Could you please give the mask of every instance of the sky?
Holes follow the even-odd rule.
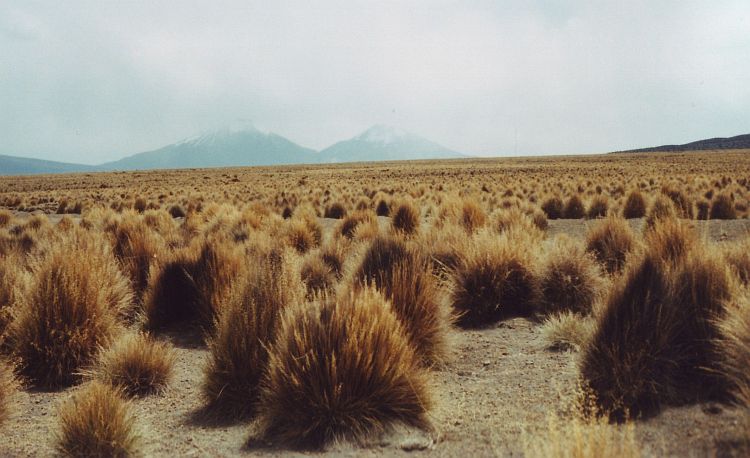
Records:
[[[750,2],[746,0],[522,1],[408,1],[225,1],[3,0],[0,4],[0,154],[94,164],[153,149],[244,119],[307,147],[320,149],[353,136],[378,123],[400,127],[460,152],[485,156],[595,153],[750,133]]]

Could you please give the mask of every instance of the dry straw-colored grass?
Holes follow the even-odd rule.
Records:
[[[645,216],[647,211],[647,202],[639,190],[633,190],[628,195],[623,208],[622,216],[626,219],[641,218]]]
[[[260,391],[259,387],[260,381],[267,368],[269,358],[268,351],[274,343],[278,329],[280,316],[287,307],[303,302],[304,291],[291,257],[282,253],[278,248],[269,247],[266,253],[254,256],[250,261],[254,266],[245,278],[241,279],[219,315],[216,335],[209,343],[210,357],[203,374],[202,393],[212,414],[228,418],[241,418],[253,413],[256,409]]]
[[[546,315],[568,311],[586,315],[592,312],[594,304],[600,297],[605,285],[602,279],[603,273],[593,257],[583,249],[581,245],[566,237],[559,237],[554,240],[552,247],[547,250],[543,258],[539,276],[540,295],[536,308],[536,312],[542,315]]]
[[[308,298],[311,298],[317,294],[328,292],[332,292],[336,284],[337,280],[335,273],[330,266],[326,263],[321,255],[320,251],[316,251],[310,253],[304,260],[302,264],[300,274],[307,291]]]
[[[371,243],[363,255],[361,264],[354,274],[355,287],[359,288],[371,285],[378,289],[392,305],[393,310],[399,319],[417,354],[425,365],[431,365],[445,361],[447,354],[447,336],[449,327],[452,320],[442,292],[439,288],[428,259],[412,247],[408,247],[404,241],[390,237],[380,237]]]
[[[593,334],[595,327],[595,322],[594,318],[582,316],[579,314],[567,311],[557,314],[553,314],[547,317],[542,324],[541,330],[542,338],[546,343],[548,348],[552,350],[579,350],[585,347]]]
[[[524,439],[524,456],[531,458],[638,458],[645,456],[636,434],[636,425],[631,422],[624,425],[611,424],[606,419],[599,417],[588,417],[583,415],[565,416],[557,414],[549,414],[546,429],[542,434],[533,435],[526,433]]]
[[[731,384],[731,389],[738,404],[745,411],[745,435],[744,440],[750,446],[750,371],[747,370],[750,366],[750,299],[746,290],[728,305],[726,316],[721,319],[719,323],[720,334],[719,346],[722,357],[722,369]]]
[[[108,345],[119,331],[118,316],[125,314],[131,309],[132,295],[128,282],[117,268],[117,264],[104,240],[91,237],[84,233],[77,233],[52,247],[48,253],[34,265],[28,293],[15,312],[15,317],[8,330],[8,338],[14,357],[19,360],[18,372],[36,384],[44,386],[68,385],[78,380],[77,371],[90,363],[100,347]]]
[[[125,457],[134,455],[138,449],[140,438],[135,428],[135,419],[130,404],[122,398],[118,390],[106,384],[96,381],[92,381],[80,388],[59,410],[59,430],[56,435],[56,448],[59,455],[74,457]]]
[[[17,388],[17,384],[14,378],[11,366],[5,360],[0,360],[0,428],[2,428],[3,424],[9,417],[12,410],[12,398]]]
[[[392,211],[392,227],[395,232],[407,235],[411,235],[416,233],[420,226],[420,215],[419,211],[415,206],[412,201],[408,200],[398,204]]]
[[[474,233],[485,225],[487,221],[487,217],[486,213],[476,201],[471,199],[465,199],[462,204],[461,213],[461,226],[470,234]]]
[[[154,274],[150,276],[148,286],[144,295],[144,314],[146,327],[150,329],[159,329],[197,320],[199,313],[197,309],[199,293],[193,277],[197,255],[197,250],[193,247],[187,247],[174,252],[156,268]]]
[[[672,200],[662,194],[658,194],[654,200],[648,213],[646,220],[646,226],[647,230],[655,226],[659,221],[673,219],[679,217]]]
[[[592,253],[605,270],[610,274],[620,272],[624,267],[629,256],[636,248],[636,241],[635,236],[628,223],[624,219],[610,216],[596,223],[588,232],[586,236],[586,250]]]
[[[156,341],[147,335],[138,333],[129,333],[121,337],[110,347],[101,353],[95,365],[90,371],[92,376],[96,379],[109,384],[120,389],[126,394],[132,396],[142,396],[161,392],[168,386],[173,374],[173,368],[176,357],[174,351],[168,344]]]
[[[586,214],[586,210],[584,205],[579,195],[576,194],[570,197],[566,202],[563,211],[563,217],[567,219],[579,219],[583,218]]]
[[[427,414],[432,404],[425,375],[402,327],[387,301],[375,290],[366,288],[356,292],[311,304],[301,304],[288,308],[284,314],[276,344],[270,349],[268,374],[263,384],[261,399],[261,421],[263,434],[267,438],[290,446],[321,447],[339,438],[365,441],[385,431],[396,422],[424,428],[428,426]]]
[[[145,222],[136,216],[127,217],[115,227],[112,235],[113,243],[113,252],[123,267],[124,272],[128,274],[137,299],[141,301],[153,267],[166,253],[166,243],[158,233],[147,226]]]
[[[484,327],[505,319],[520,316],[530,316],[539,293],[538,282],[530,239],[518,235],[512,236],[507,233],[499,235],[487,232],[476,235],[463,247],[456,267],[450,273],[450,302],[457,317],[456,321],[459,326],[466,328]]]
[[[598,321],[597,328],[589,345],[585,348],[581,368],[583,378],[596,397],[601,409],[619,420],[628,416],[647,416],[657,413],[663,405],[691,403],[699,399],[720,399],[726,397],[727,382],[719,373],[719,356],[713,343],[718,336],[716,320],[723,312],[725,302],[731,298],[734,288],[726,266],[702,246],[694,246],[683,261],[673,265],[665,261],[656,254],[667,251],[656,247],[647,247],[647,254],[633,264],[611,293]]]
[[[710,219],[728,220],[737,218],[734,201],[728,194],[723,193],[716,196],[711,204],[710,211]]]

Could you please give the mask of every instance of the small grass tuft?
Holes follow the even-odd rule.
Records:
[[[60,455],[74,457],[90,457],[94,456],[125,457],[134,455],[137,451],[140,439],[135,429],[135,421],[130,404],[122,398],[118,390],[98,381],[93,381],[82,387],[60,408],[59,415],[60,430],[57,434],[56,448]]]

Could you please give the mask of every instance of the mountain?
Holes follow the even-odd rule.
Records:
[[[325,163],[334,162],[353,162],[376,161],[409,160],[454,158],[462,156],[460,154],[447,148],[418,136],[397,128],[383,125],[375,125],[359,135],[347,140],[336,143],[320,152],[320,161]]]
[[[300,146],[285,138],[273,133],[262,132],[250,124],[243,123],[207,133],[153,150],[132,155],[119,160],[95,166],[72,164],[0,155],[0,175],[40,174],[97,171],[163,169],[275,165],[404,160],[455,158],[463,155],[440,145],[400,129],[377,124],[354,138],[339,142],[319,152]]]
[[[229,127],[184,140],[158,149],[129,156],[120,160],[103,164],[97,168],[104,170],[164,169],[269,165],[312,163],[318,161],[315,151],[298,145],[276,134],[263,132],[250,125],[239,127]]]
[[[685,151],[711,150],[724,149],[750,149],[750,134],[745,134],[727,138],[715,138],[700,140],[680,145],[667,145],[624,151],[625,152],[662,152]]]
[[[79,164],[67,163],[43,160],[5,155],[0,155],[0,175],[20,175],[43,174],[80,172],[93,171],[95,167]]]

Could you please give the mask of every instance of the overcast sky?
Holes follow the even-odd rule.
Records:
[[[750,1],[601,1],[314,1],[64,1],[3,0],[0,4],[0,153],[95,164],[155,148],[243,118],[307,147],[319,149],[355,135],[375,123],[395,125],[462,152],[485,155],[589,153],[750,133]]]

